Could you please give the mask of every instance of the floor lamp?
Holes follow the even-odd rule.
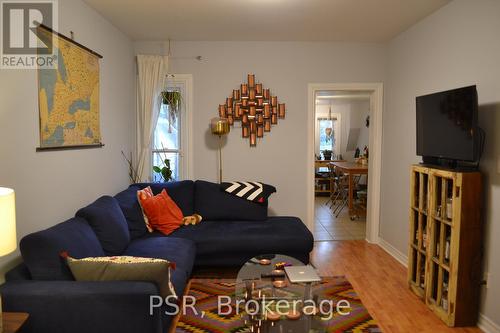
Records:
[[[222,118],[216,117],[218,118],[213,118],[211,121],[211,131],[213,135],[217,135],[219,138],[219,183],[222,183],[222,136],[227,135],[230,131],[230,126],[227,118]]]
[[[0,187],[0,257],[8,254],[14,251],[17,247],[16,230],[15,201],[15,195],[14,190],[7,188]],[[3,332],[3,325],[1,301],[1,296],[0,298],[0,333]]]

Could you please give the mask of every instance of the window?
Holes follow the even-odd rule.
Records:
[[[336,151],[335,146],[336,141],[335,124],[336,120],[334,119],[330,120],[326,119],[318,119],[319,125],[319,141],[320,145],[319,150],[321,152],[324,150],[329,150]],[[327,127],[332,129],[332,133],[328,136],[326,132]]]
[[[172,178],[175,180],[179,180],[179,163],[181,158],[180,141],[180,137],[181,121],[180,117],[176,117],[173,120],[169,115],[170,110],[167,104],[161,104],[160,112],[154,134],[153,143],[153,166],[163,167],[165,158],[170,160],[170,167],[172,171]],[[162,179],[158,173],[153,173],[153,181],[161,181]]]
[[[181,104],[176,116],[171,116],[169,106],[165,104],[161,104],[160,112],[153,136],[152,151],[152,166],[158,166],[161,168],[165,165],[164,160],[169,159],[173,180],[179,180],[191,178],[191,173],[189,169],[189,141],[190,121],[191,121],[190,112],[191,85],[192,79],[190,75],[169,75],[167,82],[167,91],[177,91],[181,93]],[[162,176],[153,172],[152,177],[152,181],[163,181]]]

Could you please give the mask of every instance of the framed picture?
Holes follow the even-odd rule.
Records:
[[[37,29],[37,35],[43,43],[52,43],[56,49],[57,59],[57,65],[52,69],[38,69],[38,95],[40,130],[40,145],[36,151],[64,149],[74,149],[102,147],[100,128],[100,122],[99,95],[100,91],[99,78],[100,74],[99,61],[102,56],[69,38],[54,31],[46,26],[40,25]]]

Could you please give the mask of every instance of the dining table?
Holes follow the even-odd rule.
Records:
[[[335,161],[330,163],[335,169],[337,171],[344,174],[348,176],[348,200],[349,214],[351,219],[361,212],[366,215],[366,210],[362,211],[354,208],[354,193],[357,182],[355,182],[355,176],[368,175],[368,165],[355,162],[343,161]]]

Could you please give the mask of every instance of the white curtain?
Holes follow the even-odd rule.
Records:
[[[168,70],[168,57],[156,55],[137,55],[137,61],[138,69],[137,102],[137,147],[136,156],[138,157],[137,170],[141,181],[148,181],[151,179],[152,167],[152,151],[151,147],[155,128],[158,119],[161,103],[161,92],[165,87]]]

